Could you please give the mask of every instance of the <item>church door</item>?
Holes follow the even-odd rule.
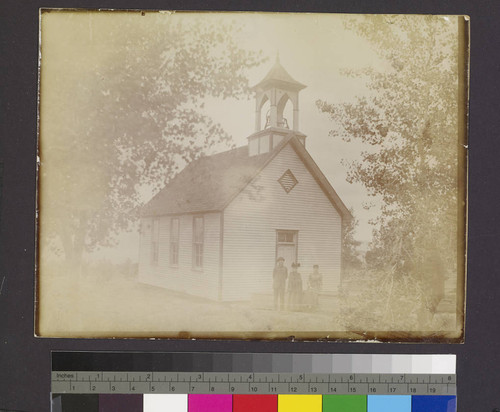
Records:
[[[277,260],[280,257],[284,258],[284,264],[290,272],[291,268],[291,264],[297,261],[298,237],[298,232],[289,230],[277,230],[276,257]]]

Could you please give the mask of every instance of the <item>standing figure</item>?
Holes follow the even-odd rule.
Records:
[[[311,294],[311,300],[312,298],[311,304],[313,308],[317,308],[319,305],[319,295],[321,291],[322,285],[322,275],[319,271],[319,267],[316,263],[313,267],[313,271],[310,275],[308,281],[308,287]]]
[[[290,310],[299,310],[300,308],[302,297],[302,281],[301,276],[297,268],[300,267],[300,263],[293,263],[288,283],[289,305]]]
[[[275,310],[278,310],[278,303],[279,305],[279,309],[282,310],[284,309],[284,299],[286,286],[286,282],[288,275],[287,268],[283,265],[284,259],[283,257],[278,257],[273,273],[273,280],[274,302],[274,306]]]

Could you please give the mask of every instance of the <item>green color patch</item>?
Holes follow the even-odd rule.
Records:
[[[367,412],[367,397],[364,395],[323,395],[323,412]]]

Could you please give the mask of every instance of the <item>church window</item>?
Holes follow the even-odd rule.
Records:
[[[172,218],[171,221],[170,244],[170,265],[174,266],[178,266],[179,256],[179,218]]]
[[[278,181],[287,194],[288,193],[295,187],[298,182],[298,181],[290,170],[289,168],[278,180]]]
[[[204,235],[204,222],[203,217],[194,217],[193,222],[193,267],[196,269],[201,269],[203,266],[203,257]]]
[[[159,239],[160,219],[158,218],[153,218],[152,223],[152,233],[151,231],[152,236],[151,241],[151,262],[154,266],[158,264],[159,252]]]

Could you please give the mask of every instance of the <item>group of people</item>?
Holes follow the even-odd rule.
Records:
[[[319,266],[315,264],[313,267],[313,272],[309,275],[307,289],[304,291],[301,274],[297,271],[301,263],[292,262],[290,274],[284,264],[284,257],[278,257],[273,273],[274,309],[284,310],[285,306],[285,294],[287,298],[288,309],[293,310],[299,310],[306,306],[313,308],[317,308],[319,304],[319,295],[322,285],[322,276],[319,270]],[[304,292],[307,296],[307,302],[304,298]]]

